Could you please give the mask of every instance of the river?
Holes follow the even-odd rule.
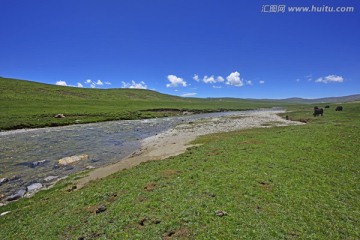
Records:
[[[0,132],[0,178],[5,178],[9,181],[0,184],[0,201],[6,197],[21,189],[26,189],[26,187],[34,183],[40,183],[44,186],[51,185],[51,181],[46,181],[46,177],[53,176],[59,178],[85,170],[90,166],[95,168],[113,163],[118,161],[132,153],[140,147],[141,140],[172,128],[181,123],[198,120],[197,119],[219,117],[234,114],[234,112],[220,112],[216,113],[200,114],[177,117],[173,117],[139,120],[116,121],[58,127]],[[58,159],[81,154],[87,154],[89,159],[66,166],[58,166]]]

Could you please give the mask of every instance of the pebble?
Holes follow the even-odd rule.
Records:
[[[86,169],[91,170],[91,169],[95,169],[95,167],[90,165],[91,166],[87,166]]]
[[[32,167],[36,167],[45,163],[46,161],[47,160],[42,160],[40,161],[32,162],[31,166],[32,164]]]
[[[107,208],[103,205],[101,206],[96,210],[96,214],[102,213],[102,212],[106,211]]]
[[[222,217],[228,214],[227,213],[227,212],[221,210],[217,210],[216,212],[215,210],[215,214],[220,217]]]
[[[1,213],[0,216],[3,216],[11,212],[12,211],[8,211]]]

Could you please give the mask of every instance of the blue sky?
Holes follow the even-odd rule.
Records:
[[[200,97],[277,98],[297,97],[312,98],[360,94],[360,2],[356,0],[281,0],[137,0],[0,0],[0,76],[31,80],[46,83],[81,87],[112,88],[146,88],[173,95]],[[290,12],[289,7],[353,7],[354,12]],[[274,11],[274,5],[275,9],[285,6],[285,11]]]

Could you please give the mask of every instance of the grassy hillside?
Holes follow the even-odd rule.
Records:
[[[65,125],[77,123],[82,123],[103,121],[125,119],[134,119],[154,117],[160,117],[170,115],[179,114],[181,110],[204,111],[218,111],[222,109],[233,110],[237,110],[252,109],[260,107],[269,107],[281,105],[287,105],[283,103],[275,103],[267,101],[259,101],[235,99],[210,99],[184,98],[162,94],[154,91],[134,89],[87,89],[50,85],[27,81],[4,78],[0,78],[0,130]],[[55,119],[53,116],[60,113],[67,117],[63,119]]]
[[[184,154],[161,161],[151,162],[120,172],[100,181],[93,182],[81,190],[68,191],[73,184],[71,179],[65,180],[52,189],[41,192],[31,199],[24,199],[0,208],[0,212],[12,211],[0,219],[0,239],[213,239],[360,239],[360,187],[359,141],[360,135],[360,103],[344,104],[344,112],[327,111],[324,117],[313,118],[308,124],[301,126],[278,127],[267,129],[254,129],[243,131],[205,136],[196,141],[204,145],[191,148]],[[288,114],[292,118],[311,118],[311,114],[302,109]],[[107,210],[97,215],[96,209],[103,204]],[[226,211],[226,215],[221,217],[215,214],[217,210]]]

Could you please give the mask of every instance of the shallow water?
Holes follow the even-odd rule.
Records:
[[[39,182],[45,185],[49,184],[43,179],[49,176],[54,176],[63,177],[86,169],[87,166],[99,167],[116,162],[127,156],[139,148],[141,140],[167,130],[181,123],[188,121],[192,121],[203,118],[219,117],[234,114],[234,112],[224,112],[220,113],[199,114],[187,116],[140,120],[117,121],[49,128],[0,132],[0,178],[7,178],[11,180],[0,185],[0,195],[7,196],[12,194],[20,189],[24,189],[31,184]],[[89,160],[84,160],[68,166],[58,166],[58,160],[62,158],[82,154],[88,154]],[[33,166],[33,163],[39,161],[45,161],[37,166]]]

